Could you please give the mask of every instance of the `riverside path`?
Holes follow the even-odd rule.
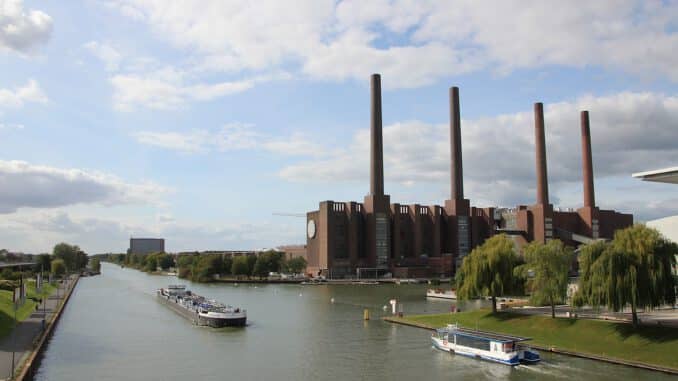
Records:
[[[45,326],[53,319],[54,315],[58,309],[59,304],[64,298],[68,291],[75,283],[76,276],[70,276],[61,283],[57,283],[57,289],[48,297],[43,300],[38,309],[31,314],[28,318],[18,323],[16,327],[5,337],[0,340],[0,380],[12,379],[12,358],[14,358],[14,370],[18,369],[25,359],[30,355],[34,348],[34,344],[43,332],[43,317],[45,320]]]

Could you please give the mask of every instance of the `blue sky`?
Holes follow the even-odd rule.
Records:
[[[319,200],[361,200],[368,190],[369,74],[382,73],[386,189],[394,202],[440,204],[449,196],[448,87],[460,86],[466,194],[476,206],[531,204],[534,199],[532,103],[545,102],[551,200],[556,206],[577,208],[582,204],[578,111],[590,110],[598,205],[636,214],[638,221],[678,214],[678,199],[672,186],[639,182],[629,176],[634,172],[678,165],[678,105],[678,2],[596,2],[590,5],[555,2],[501,2],[313,1],[285,2],[124,0],[51,2],[0,0],[0,247],[27,252],[47,251],[58,241],[77,243],[90,252],[125,251],[130,236],[165,236],[168,250],[245,249],[304,242],[304,219],[272,216],[273,212],[303,213],[316,208]]]

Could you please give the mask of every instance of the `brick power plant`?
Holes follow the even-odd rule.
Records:
[[[518,248],[532,241],[544,242],[555,237],[572,247],[599,239],[611,239],[615,230],[633,225],[633,216],[610,210],[601,210],[595,204],[591,143],[588,111],[581,111],[581,133],[584,203],[580,209],[564,211],[555,210],[549,201],[543,107],[541,103],[534,104],[537,192],[536,204],[527,206],[520,205],[515,208],[473,207],[464,194],[463,179],[459,92],[457,86],[450,89],[451,198],[444,201],[444,205],[405,205],[392,202],[384,190],[382,129],[381,76],[375,73],[371,78],[370,191],[362,203],[326,201],[320,202],[318,210],[307,213],[307,246],[308,272],[338,278],[349,276],[372,276],[389,272],[398,277],[451,276],[469,252],[492,235],[504,233],[511,237]]]

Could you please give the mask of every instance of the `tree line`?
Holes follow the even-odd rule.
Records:
[[[231,276],[248,279],[255,277],[262,279],[268,276],[270,272],[286,272],[297,274],[305,271],[308,262],[302,257],[286,258],[284,253],[273,250],[269,250],[255,255],[234,256],[219,254],[188,254],[174,255],[160,252],[146,255],[128,253],[124,254],[107,254],[101,255],[103,260],[138,269],[147,272],[155,272],[159,268],[165,271],[175,267],[178,278],[188,279],[197,282],[209,282],[220,276]]]
[[[20,270],[15,267],[8,267],[3,269],[0,273],[0,279],[7,281],[3,283],[2,289],[8,289],[17,281],[21,278],[26,278],[33,277],[38,273],[50,273],[56,276],[61,276],[68,272],[78,272],[84,269],[89,263],[89,257],[79,246],[61,242],[54,246],[51,254],[46,253],[32,256],[24,259],[34,262],[36,264]],[[0,253],[1,254],[9,255],[4,253]]]
[[[567,247],[560,240],[551,240],[546,243],[532,242],[524,247],[523,256],[517,254],[512,240],[503,234],[492,237],[476,248],[465,258],[456,276],[457,295],[461,300],[488,295],[492,301],[492,311],[496,313],[496,300],[498,296],[528,292],[531,303],[551,306],[551,315],[555,318],[555,306],[567,300],[568,274],[576,262],[579,268],[578,288],[571,301],[574,306],[581,307],[585,305],[595,307],[604,306],[616,313],[626,307],[631,307],[633,324],[638,325],[637,309],[650,309],[668,304],[673,305],[676,300],[676,278],[672,273],[678,253],[678,245],[664,238],[657,230],[638,224],[631,227],[617,231],[610,242],[599,241],[581,246],[577,261],[572,249]]]
[[[248,278],[257,277],[262,280],[272,272],[280,273],[285,272],[296,274],[301,273],[305,270],[307,263],[303,257],[295,257],[287,260],[283,252],[269,250],[255,255],[229,256],[216,254],[198,255],[182,255],[177,258],[177,275],[181,278],[185,278],[200,282],[208,282],[214,280],[215,276],[233,276],[239,278]]]

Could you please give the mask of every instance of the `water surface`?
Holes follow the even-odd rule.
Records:
[[[377,319],[387,313],[382,309],[392,297],[402,301],[406,313],[444,312],[450,309],[450,301],[425,300],[425,285],[334,286],[268,285],[211,285],[187,283],[189,288],[202,295],[248,309],[249,327],[214,329],[196,326],[155,300],[154,290],[176,282],[176,278],[150,275],[104,263],[101,276],[81,279],[68,304],[46,351],[37,375],[36,380],[213,380],[236,379],[261,380],[411,380],[415,379],[494,380],[552,380],[561,379],[614,380],[654,380],[675,379],[665,374],[552,354],[542,354],[543,361],[539,365],[510,367],[452,355],[431,348],[428,331],[389,324]],[[371,309],[372,321],[362,321],[364,307]],[[479,301],[463,305],[462,309],[478,308]]]

